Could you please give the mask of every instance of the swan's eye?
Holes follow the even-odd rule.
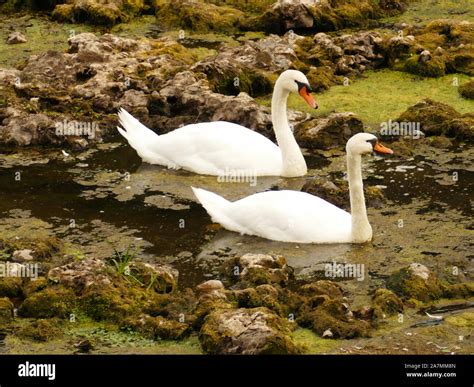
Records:
[[[377,141],[376,137],[375,139],[371,139],[365,140],[373,146],[374,146]]]

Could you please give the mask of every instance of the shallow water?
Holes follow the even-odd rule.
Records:
[[[269,189],[300,189],[306,181],[316,176],[344,177],[345,159],[343,152],[327,152],[325,156],[306,154],[310,173],[304,178],[287,179],[276,177],[259,178],[255,187],[245,183],[219,183],[215,177],[195,175],[185,171],[173,171],[157,166],[143,164],[132,149],[122,143],[101,144],[95,149],[64,157],[59,149],[44,150],[26,149],[16,152],[3,153],[0,159],[0,234],[15,236],[38,234],[55,234],[70,245],[70,250],[80,255],[106,257],[111,255],[114,248],[123,249],[134,245],[143,259],[173,263],[180,272],[180,287],[192,287],[206,279],[220,277],[219,268],[225,260],[249,252],[283,254],[295,271],[297,279],[321,278],[324,274],[324,265],[333,261],[365,264],[365,281],[345,280],[353,291],[354,301],[359,295],[363,299],[385,276],[407,263],[420,262],[441,273],[454,264],[461,268],[461,275],[472,279],[472,233],[473,151],[466,149],[442,150],[417,144],[417,155],[410,159],[367,156],[364,166],[366,184],[382,186],[388,202],[381,208],[368,208],[369,218],[374,231],[374,242],[364,245],[302,245],[269,241],[257,237],[243,236],[213,226],[205,210],[195,202],[190,186],[196,186],[212,190],[231,200]],[[21,180],[14,180],[19,171]]]

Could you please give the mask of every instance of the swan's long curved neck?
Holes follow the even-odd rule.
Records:
[[[282,172],[282,176],[290,177],[301,176],[305,175],[307,171],[307,166],[301,151],[288,124],[287,111],[287,101],[289,94],[289,92],[282,89],[278,81],[277,81],[272,98],[271,115],[272,113],[272,121],[277,142],[281,150],[283,167]]]
[[[352,154],[348,151],[347,158],[347,166],[349,186],[352,224],[352,236],[353,242],[360,243],[368,241],[372,238],[372,229],[368,220],[365,202],[363,187],[361,163],[361,156]]]

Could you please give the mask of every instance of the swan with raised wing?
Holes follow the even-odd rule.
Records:
[[[192,188],[196,197],[206,210],[214,222],[220,223],[226,229],[244,234],[257,236],[276,241],[303,243],[363,243],[372,240],[372,229],[367,216],[363,187],[361,164],[361,155],[374,152],[390,154],[394,152],[381,144],[374,135],[367,133],[358,133],[349,139],[346,146],[347,158],[347,168],[350,194],[351,214],[320,198],[304,192],[286,190],[257,193],[234,202],[229,201],[214,193],[202,189]]]
[[[290,128],[287,117],[287,100],[290,93],[298,93],[308,104],[311,108],[317,108],[316,102],[310,93],[312,89],[305,75],[297,70],[286,70],[279,77],[275,84],[271,108],[272,122],[278,145],[260,134],[238,124],[222,121],[190,124],[160,136],[145,126],[122,108],[118,114],[121,126],[118,130],[145,162],[162,165],[174,169],[184,169],[200,174],[223,176],[235,174],[247,174],[255,176],[278,176],[293,177],[306,175],[307,169],[306,162]]]

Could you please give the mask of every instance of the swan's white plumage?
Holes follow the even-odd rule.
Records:
[[[298,70],[286,70],[277,78],[272,98],[272,123],[278,146],[262,135],[240,125],[224,121],[201,123],[186,126],[160,136],[147,128],[122,108],[118,114],[122,128],[117,128],[144,161],[177,169],[181,168],[201,174],[228,176],[242,175],[261,176],[281,176],[292,177],[305,175],[307,171],[306,163],[288,123],[287,111],[287,100],[290,93],[300,94],[311,107],[316,108],[317,104],[309,93],[311,88],[305,75]]]
[[[367,133],[357,133],[349,139],[346,145],[347,157],[347,168],[351,209],[351,214],[318,197],[300,191],[272,191],[254,194],[234,202],[230,202],[215,194],[201,189],[193,189],[195,195],[210,215],[212,219],[230,230],[245,234],[260,236],[267,239],[286,242],[307,243],[364,243],[372,239],[372,229],[368,220],[364,196],[361,166],[361,155],[375,151],[381,153],[394,153],[379,143],[374,135]]]
[[[153,164],[165,165],[169,168],[182,168],[199,174],[218,175],[241,172],[253,175],[264,176],[280,175],[282,168],[282,159],[281,152],[278,146],[262,135],[237,124],[223,121],[193,124],[185,126],[163,135],[158,135],[145,126],[123,109],[119,113],[120,122],[123,128],[117,128],[144,161]]]
[[[242,234],[255,235],[268,239],[286,242],[307,243],[352,243],[352,234],[351,215],[347,212],[318,197],[303,192],[286,190],[282,191],[272,191],[257,193],[234,202],[230,202],[211,192],[201,189],[193,188],[195,195],[209,214],[214,222],[220,223],[225,228]]]

